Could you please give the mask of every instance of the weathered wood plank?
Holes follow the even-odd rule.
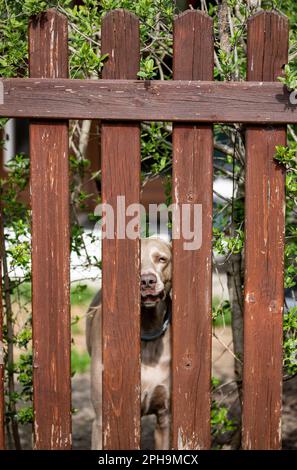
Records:
[[[103,327],[103,447],[107,449],[136,449],[140,447],[140,296],[139,273],[139,239],[121,239],[120,231],[116,228],[119,220],[116,216],[115,223],[115,239],[103,239],[102,278]],[[102,127],[102,202],[111,204],[116,215],[117,205],[117,196],[124,196],[126,207],[130,204],[139,203],[140,191],[140,128],[138,124],[126,124],[122,123],[110,124],[104,123]],[[102,53],[109,53],[109,59],[103,70],[103,78],[135,78],[139,67],[139,28],[138,19],[132,14],[122,10],[115,10],[105,16],[102,25]]]
[[[32,300],[33,322],[33,373],[34,395],[34,432],[36,449],[69,449],[71,445],[71,392],[70,369],[69,244],[69,195],[68,156],[68,121],[34,121],[30,123],[31,193],[32,215]],[[67,77],[68,71],[67,28],[67,19],[54,10],[50,10],[30,21],[29,34],[29,55],[30,75],[34,77]]]
[[[244,346],[243,409],[243,448],[248,449],[279,449],[281,445],[281,400],[282,378],[282,320],[284,300],[283,274],[284,240],[284,169],[274,159],[276,145],[286,145],[286,127],[248,127],[246,135],[246,207],[245,230],[246,235],[245,256]],[[286,18],[274,12],[263,12],[251,18],[248,24],[248,80],[276,80],[288,58],[288,22]]]
[[[202,244],[199,249],[189,250],[184,249],[185,237],[173,240],[173,296],[172,389],[172,446],[176,449],[206,449],[210,447],[210,412],[211,400],[210,393],[211,371],[211,297],[212,275],[211,264],[212,250],[212,174],[213,140],[212,125],[176,124],[173,131],[173,191],[174,201],[180,209],[184,203],[191,206],[191,215],[192,221],[194,216],[194,203],[202,206],[202,226],[199,220],[198,230],[201,230]],[[211,80],[213,76],[213,24],[211,18],[198,11],[189,11],[176,18],[174,25],[174,79]]]
[[[74,119],[137,120],[158,120],[192,122],[217,122],[270,123],[297,123],[297,105],[290,104],[289,93],[281,83],[243,82],[168,81],[114,80],[66,80],[2,79],[4,90],[4,103],[0,105],[0,116],[9,117],[24,117]]]

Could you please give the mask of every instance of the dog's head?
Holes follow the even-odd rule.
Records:
[[[154,308],[160,300],[164,300],[171,290],[172,265],[171,262],[172,260],[171,245],[160,238],[149,238],[141,240],[141,305],[147,308]]]

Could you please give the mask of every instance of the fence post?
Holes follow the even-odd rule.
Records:
[[[140,127],[138,123],[106,123],[102,123],[102,202],[112,205],[115,217],[114,239],[103,239],[102,274],[103,334],[103,445],[105,449],[137,449],[140,445],[140,297],[139,274],[139,235],[136,240],[122,239],[117,226],[119,219],[117,215],[117,196],[125,196],[125,205],[139,203],[140,189]],[[139,19],[125,10],[114,10],[106,15],[102,22],[102,54],[109,53],[109,58],[103,70],[103,79],[136,79],[139,68]]]
[[[180,210],[183,203],[191,206],[191,216],[193,224],[194,204],[201,205],[202,218],[199,222],[198,233],[201,229],[202,243],[199,249],[189,250],[184,249],[185,237],[181,232],[180,239],[173,239],[173,316],[172,369],[173,380],[172,389],[172,447],[176,449],[206,449],[210,447],[210,408],[211,402],[210,393],[211,371],[211,324],[212,250],[212,176],[213,140],[212,124],[175,124],[173,128],[173,195],[175,203]],[[174,23],[174,79],[199,80],[213,80],[213,23],[210,17],[199,11],[187,11],[179,16]]]
[[[284,300],[283,296],[284,242],[284,206],[285,202],[284,185],[284,168],[274,161],[275,149],[276,145],[286,145],[286,127],[272,127],[248,126],[246,133],[246,170],[245,265],[244,338],[243,407],[243,448],[248,449],[279,449],[281,445],[281,401],[282,379],[282,320]],[[274,12],[260,12],[248,20],[248,80],[275,81],[282,73],[282,68],[288,59],[288,18]]]
[[[32,301],[33,323],[33,366],[34,402],[34,432],[36,449],[69,449],[71,445],[71,392],[70,369],[70,310],[69,287],[69,189],[68,162],[68,121],[42,121],[32,120],[30,126],[31,190],[32,218]],[[68,78],[67,18],[52,9],[31,19],[29,27],[29,55],[30,77],[43,78]]]

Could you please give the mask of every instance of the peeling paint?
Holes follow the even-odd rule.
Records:
[[[103,432],[103,438],[104,448],[106,448],[108,443],[108,439],[110,435],[110,424],[109,421],[106,425],[106,426]]]
[[[273,313],[277,313],[278,311],[278,309],[277,300],[271,300],[269,304],[269,311]]]
[[[56,77],[54,64],[55,38],[55,29],[54,25],[55,21],[55,16],[53,16],[50,23],[50,38],[49,53],[50,65],[50,69],[53,74],[53,78],[55,78]]]
[[[54,443],[55,431],[55,426],[52,422],[51,429],[51,449],[55,448],[54,447]]]
[[[201,446],[198,443],[198,437],[193,431],[192,436],[188,437],[186,432],[181,428],[179,428],[178,431],[178,450],[201,450]]]
[[[176,177],[174,182],[175,184],[174,190],[175,200],[176,205],[177,204],[179,204],[179,197],[178,182],[177,178]]]
[[[247,293],[245,299],[247,303],[256,303],[255,295],[254,292],[249,292],[251,293]]]
[[[35,446],[36,448],[38,441],[39,443],[39,426],[35,418],[36,416],[36,412],[34,409],[34,430],[35,442]]]
[[[138,444],[140,440],[140,428],[139,424],[138,417],[134,416],[133,420],[134,434],[134,445],[138,446]]]

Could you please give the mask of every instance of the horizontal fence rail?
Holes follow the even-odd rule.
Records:
[[[187,122],[236,122],[265,124],[270,123],[297,123],[297,105],[291,104],[289,92],[282,83],[256,82],[218,82],[177,80],[171,81],[101,80],[25,79],[2,79],[3,90],[2,105],[0,95],[0,117],[30,117],[62,119],[95,119],[128,121],[132,120]]]
[[[67,20],[53,9],[30,21],[30,76],[37,78],[0,80],[0,117],[31,118],[30,129],[32,216],[34,417],[35,449],[69,449],[71,445],[70,332],[69,297],[69,231],[68,119],[102,119],[102,200],[114,206],[118,195],[125,196],[128,204],[139,202],[140,184],[140,130],[139,121],[173,121],[173,190],[175,203],[202,204],[203,236],[201,248],[195,252],[184,251],[182,240],[173,240],[173,275],[172,410],[171,447],[183,449],[205,449],[210,447],[211,312],[212,173],[213,139],[212,122],[247,123],[245,314],[244,350],[245,360],[243,388],[243,448],[248,449],[280,449],[280,415],[282,364],[283,257],[284,249],[284,169],[274,161],[275,146],[286,144],[286,123],[297,123],[297,111],[289,91],[277,80],[287,59],[288,25],[284,17],[274,12],[260,12],[249,20],[248,39],[248,82],[213,82],[213,28],[211,19],[201,12],[189,11],[178,17],[174,24],[174,81],[147,81],[135,80],[139,66],[139,27],[137,17],[123,10],[111,11],[102,21],[102,52],[109,54],[102,80],[67,80]],[[107,449],[137,449],[140,445],[140,347],[139,240],[122,240],[115,232],[115,239],[103,241],[103,431],[103,446]],[[4,447],[4,403],[2,395],[0,402],[0,447]],[[0,366],[0,390],[3,396],[3,367]]]

